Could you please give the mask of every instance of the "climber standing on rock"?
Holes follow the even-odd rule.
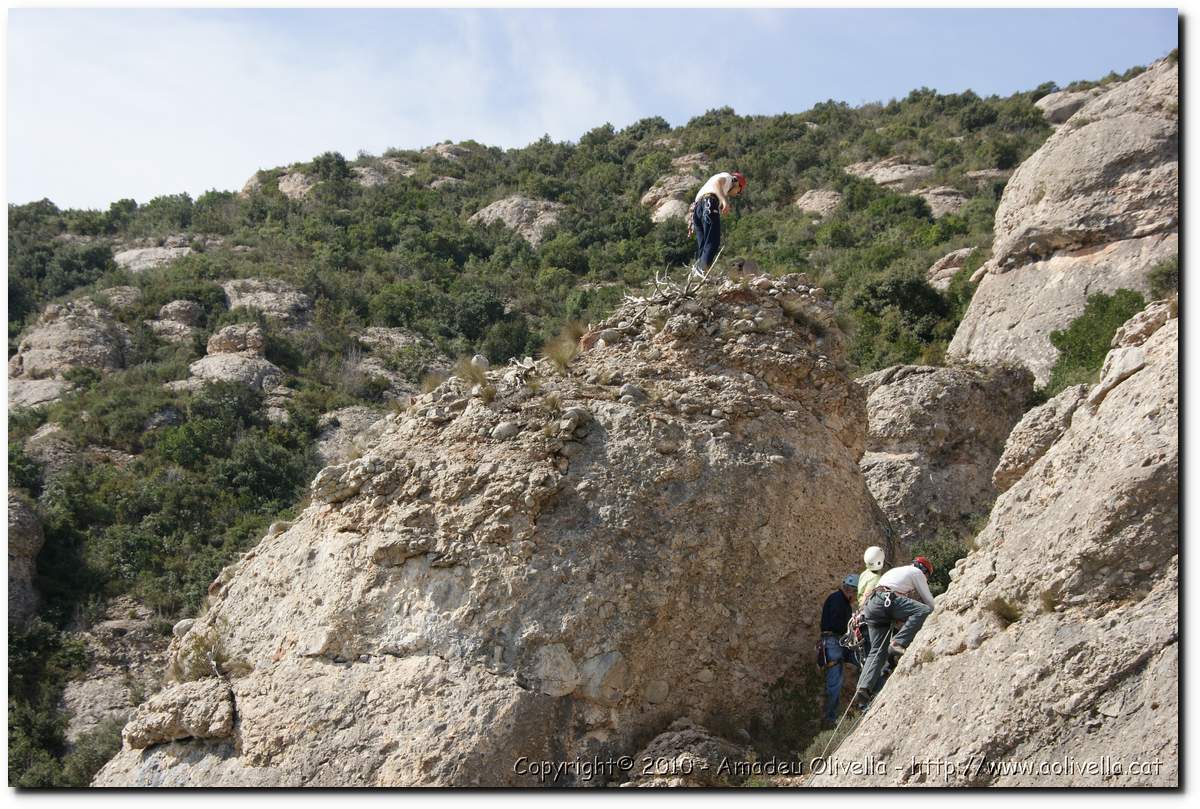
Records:
[[[928,577],[933,574],[933,565],[924,557],[918,557],[909,565],[893,568],[881,576],[863,609],[869,632],[871,652],[865,665],[853,701],[854,706],[860,710],[865,709],[879,680],[888,655],[902,655],[933,609],[934,601],[928,585]],[[904,621],[903,625],[889,644],[886,639],[895,621]]]
[[[846,659],[840,640],[846,631],[848,622],[854,610],[855,594],[859,577],[855,574],[849,574],[843,580],[839,588],[829,595],[823,605],[821,619],[821,646],[819,650],[819,660],[825,671],[825,698],[823,723],[826,728],[835,726],[844,676],[844,664],[848,662],[855,666],[855,660]]]
[[[703,272],[711,267],[720,249],[721,237],[720,215],[732,212],[730,198],[738,196],[746,187],[746,178],[739,172],[720,172],[709,178],[697,193],[688,213],[689,235],[694,233],[698,244],[698,256],[696,269]]]

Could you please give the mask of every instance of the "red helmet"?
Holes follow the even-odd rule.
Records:
[[[934,572],[934,567],[928,559],[922,556],[918,556],[913,561],[913,565],[922,569],[927,577],[932,576]]]
[[[739,190],[744,189],[747,183],[745,176],[739,172],[735,171],[731,173],[738,185]]]

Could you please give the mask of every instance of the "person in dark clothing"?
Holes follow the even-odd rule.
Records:
[[[824,649],[825,665],[825,700],[823,716],[823,727],[833,727],[837,718],[837,710],[843,685],[845,664],[855,662],[846,658],[840,640],[847,630],[847,625],[853,613],[858,583],[858,574],[851,574],[846,576],[838,590],[834,591],[824,602],[821,619],[821,641]]]
[[[746,178],[739,172],[722,172],[712,176],[701,188],[689,210],[689,231],[695,234],[698,245],[697,269],[703,272],[711,266],[720,250],[721,236],[720,216],[733,210],[729,199],[739,195],[746,186]]]

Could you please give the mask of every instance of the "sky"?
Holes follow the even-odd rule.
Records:
[[[679,126],[706,110],[728,105],[743,115],[800,112],[827,98],[857,104],[903,96],[916,87],[1005,95],[1051,82],[1093,79],[1162,57],[1179,43],[1175,9],[545,10],[180,10],[10,9],[7,33],[7,191],[10,204],[49,198],[61,207],[101,208],[126,196],[142,202],[161,194],[239,189],[256,170],[307,160],[330,149],[348,156],[469,139],[506,148],[523,146],[544,135],[568,141],[607,121],[618,128],[656,114]]]

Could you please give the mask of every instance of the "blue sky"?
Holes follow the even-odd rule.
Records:
[[[1052,80],[1061,84],[1151,62],[1178,45],[1175,9],[685,10],[120,10],[15,10],[8,15],[8,197],[18,203],[48,197],[63,207],[100,207],[123,196],[145,201],[158,194],[239,188],[255,170],[306,159],[332,148],[348,156],[469,138],[504,147],[522,146],[545,134],[567,141],[606,121],[618,127],[655,114],[678,126],[707,109],[727,105],[742,113],[800,112],[829,97],[855,104],[898,97],[917,87],[1004,95]]]

